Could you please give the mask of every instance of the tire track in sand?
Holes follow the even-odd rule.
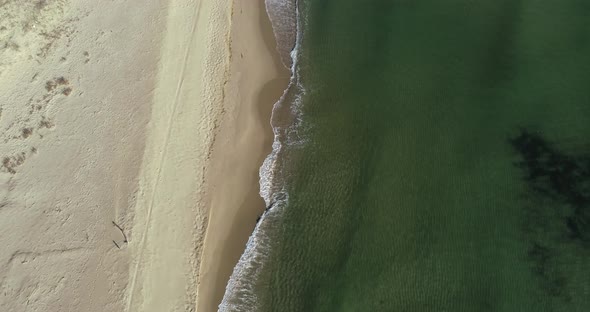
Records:
[[[145,228],[141,236],[139,247],[139,254],[133,273],[130,286],[129,284],[129,296],[127,302],[125,311],[130,312],[132,307],[140,264],[144,254],[147,234],[150,228],[151,218],[157,188],[161,178],[162,168],[168,153],[168,147],[171,135],[172,129],[181,91],[184,83],[184,78],[192,45],[196,34],[196,28],[200,15],[202,1],[199,0],[197,4],[190,34],[190,38],[184,53],[183,62],[179,76],[177,86],[175,92],[172,111],[167,124],[167,132],[164,143],[164,149],[159,161],[158,162],[158,168],[155,180],[153,183],[152,193],[147,211],[146,222]]]

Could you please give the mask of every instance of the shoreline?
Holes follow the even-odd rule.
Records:
[[[264,201],[259,193],[259,170],[265,158],[271,152],[274,136],[270,121],[273,108],[288,85],[291,73],[282,63],[278,52],[272,26],[268,17],[264,0],[256,0],[257,4],[234,2],[231,33],[231,63],[230,76],[225,87],[226,97],[224,103],[225,114],[220,129],[217,142],[214,146],[210,166],[208,202],[210,206],[209,222],[205,239],[200,274],[197,311],[216,311],[222,299],[231,274],[244,250],[258,218],[266,208]]]

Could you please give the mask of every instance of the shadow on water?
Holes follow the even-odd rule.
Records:
[[[568,290],[568,268],[564,266],[564,256],[571,255],[575,257],[587,253],[590,248],[590,155],[569,155],[544,138],[541,134],[522,129],[519,134],[509,140],[510,144],[519,155],[521,159],[515,164],[523,171],[525,180],[531,192],[533,205],[526,205],[527,218],[526,223],[527,238],[531,241],[527,255],[531,264],[533,272],[542,282],[544,290],[552,297],[570,301],[572,295]]]

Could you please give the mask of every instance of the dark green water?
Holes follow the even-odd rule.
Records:
[[[287,149],[284,167],[291,168],[283,183],[290,197],[280,216],[262,222],[274,222],[268,259],[260,268],[256,287],[257,311],[590,311],[590,2],[578,0],[544,1],[504,0],[456,1],[330,0],[302,0],[300,6],[303,33],[299,55],[299,78],[306,91],[301,99],[303,122],[300,130],[307,143]]]

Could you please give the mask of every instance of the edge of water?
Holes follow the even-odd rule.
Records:
[[[261,308],[256,291],[257,282],[265,263],[267,263],[272,241],[266,233],[272,230],[274,223],[270,220],[278,217],[288,201],[288,194],[283,183],[277,180],[284,178],[281,174],[282,170],[279,160],[286,144],[289,145],[292,134],[296,133],[296,129],[301,122],[301,96],[305,91],[298,78],[298,58],[301,39],[301,19],[297,0],[293,0],[295,12],[283,12],[277,16],[285,18],[285,14],[294,14],[295,22],[295,41],[289,54],[291,75],[289,83],[282,95],[273,107],[270,121],[274,136],[271,153],[265,159],[259,171],[260,182],[260,195],[264,200],[267,207],[258,222],[246,245],[246,249],[234,268],[218,311],[255,311]],[[276,0],[266,0],[266,10],[269,15],[275,36],[280,45],[281,30],[284,34],[284,28],[280,30],[277,26],[277,19],[271,16],[273,10],[282,9],[277,7],[269,8],[273,5],[282,5]],[[291,115],[286,122],[279,116],[286,107]],[[295,92],[292,103],[288,103],[289,95]],[[289,3],[285,0],[283,9],[289,9]],[[276,46],[279,53],[286,47]]]

